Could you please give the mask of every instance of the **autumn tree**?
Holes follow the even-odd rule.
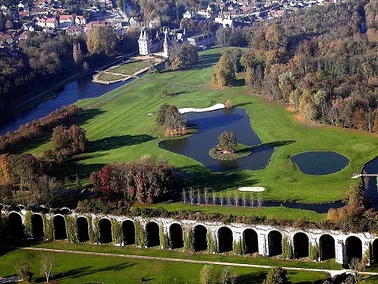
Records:
[[[219,142],[217,146],[215,147],[219,150],[224,152],[225,153],[233,153],[236,151],[237,147],[237,141],[235,133],[231,131],[232,132],[225,131],[218,136]]]
[[[222,55],[219,61],[215,66],[214,68],[214,72],[212,74],[212,82],[221,86],[231,86],[235,83],[236,79],[236,74],[235,65],[233,59],[230,54],[226,54]]]
[[[177,108],[178,107],[170,105],[166,110],[165,115],[165,120],[164,124],[171,133],[173,132],[173,136],[175,134],[185,134],[186,132],[186,119],[185,115],[181,114]]]
[[[176,51],[171,57],[170,55],[170,59],[172,63],[172,69],[175,70],[191,67],[192,66],[198,62],[198,52],[195,46],[194,46],[189,43],[185,43],[181,45],[176,47]]]
[[[98,172],[92,173],[90,180],[97,194],[110,200],[114,200],[137,201],[141,203],[149,203],[149,204],[169,198],[171,198],[181,191],[181,185],[178,173],[176,169],[168,164],[165,160],[161,159],[157,161],[153,159],[144,159],[139,162],[133,163],[109,164],[105,166]]]
[[[86,140],[85,130],[80,127],[76,125],[73,125],[68,129],[64,126],[61,125],[54,128],[52,138],[53,150],[57,158],[60,160],[64,159],[72,155],[84,152],[87,139]]]
[[[89,31],[87,35],[87,42],[86,40],[88,51],[92,54],[104,54],[108,56],[114,55],[116,53],[117,37],[115,32],[113,28],[109,26],[95,26],[97,27],[92,27]]]

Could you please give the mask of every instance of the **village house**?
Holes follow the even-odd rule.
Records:
[[[84,31],[83,27],[81,26],[71,26],[66,30],[66,34],[71,37],[76,36],[80,36]]]

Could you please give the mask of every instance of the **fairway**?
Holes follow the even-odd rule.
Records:
[[[77,105],[85,109],[84,118],[77,123],[85,129],[90,142],[86,152],[76,158],[75,162],[63,168],[60,173],[62,177],[69,176],[73,181],[77,171],[84,184],[89,182],[90,172],[101,169],[105,164],[113,162],[134,161],[147,154],[157,158],[162,154],[171,164],[183,170],[186,186],[193,186],[227,194],[232,193],[239,187],[248,186],[261,186],[267,188],[261,195],[264,200],[293,201],[308,203],[322,203],[342,199],[344,192],[354,180],[351,179],[352,173],[360,173],[365,163],[377,156],[376,148],[378,143],[377,137],[371,134],[311,123],[298,119],[295,114],[288,111],[285,106],[267,102],[257,96],[248,95],[245,86],[219,88],[212,86],[210,80],[213,66],[221,55],[222,49],[216,48],[200,53],[199,64],[193,69],[172,72],[168,71],[145,75],[101,97],[79,101]],[[160,105],[164,103],[175,105],[179,108],[193,107],[198,108],[209,107],[217,103],[225,103],[227,99],[231,99],[234,106],[244,108],[248,113],[252,127],[264,144],[268,143],[276,147],[269,164],[265,169],[254,171],[249,170],[223,173],[213,173],[201,164],[190,158],[163,150],[158,148],[158,143],[164,139],[156,132],[155,114]],[[333,174],[318,176],[307,175],[300,172],[297,167],[290,159],[292,155],[311,150],[329,150],[342,154],[350,160],[349,165],[341,171]],[[31,150],[35,153],[40,153],[50,148],[50,144],[46,143]],[[160,96],[166,89],[169,96]]]

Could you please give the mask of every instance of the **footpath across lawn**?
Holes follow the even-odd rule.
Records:
[[[16,273],[15,268],[22,259],[26,259],[31,262],[34,275],[33,279],[38,283],[44,282],[43,278],[39,276],[40,261],[43,254],[53,254],[57,263],[54,269],[55,278],[60,283],[82,283],[89,282],[112,283],[140,283],[142,278],[146,279],[150,283],[198,283],[199,273],[204,264],[193,264],[164,261],[130,259],[114,256],[96,256],[65,253],[54,253],[35,251],[30,251],[18,249],[8,252],[0,257],[0,277],[8,276]],[[237,283],[261,283],[269,269],[250,268],[234,267],[233,269],[239,280]],[[327,274],[316,272],[288,271],[289,278],[292,283],[321,283],[321,280],[327,278]],[[219,273],[223,266],[215,265],[215,272]],[[120,251],[125,248],[125,252],[130,252],[129,247],[123,247],[118,249]],[[63,244],[62,248],[74,247],[77,245],[69,245]],[[96,246],[106,251],[109,246]],[[145,250],[146,251],[158,251],[153,249]],[[59,247],[59,243],[55,246]]]

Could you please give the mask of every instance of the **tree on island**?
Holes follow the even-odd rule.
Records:
[[[231,154],[235,152],[237,148],[237,141],[235,133],[231,131],[232,132],[225,131],[218,136],[219,142],[216,148],[226,154],[230,153]]]

